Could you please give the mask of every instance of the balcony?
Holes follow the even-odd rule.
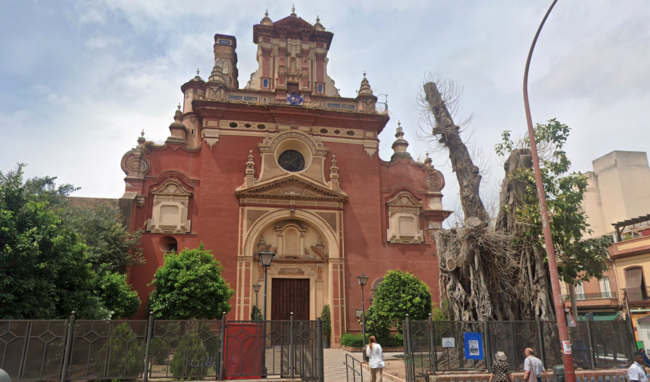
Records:
[[[613,291],[606,291],[604,292],[592,293],[588,293],[582,294],[576,293],[576,301],[596,300],[607,299],[618,299],[617,292]],[[563,295],[563,301],[570,301],[570,295]]]

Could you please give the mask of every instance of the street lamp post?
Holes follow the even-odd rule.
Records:
[[[535,177],[540,208],[540,212],[542,223],[546,249],[554,303],[559,335],[562,348],[563,360],[566,382],[575,382],[576,379],[571,351],[568,329],[562,300],[554,247],[551,229],[549,223],[545,192],[543,186],[537,149],[528,96],[528,77],[530,65],[534,49],[538,38],[546,20],[558,0],[554,0],[544,17],[537,31],[530,48],[526,63],[524,75],[523,88],[524,103]]]
[[[255,319],[256,321],[259,313],[258,304],[258,293],[260,289],[261,285],[257,283],[253,285],[254,292],[256,293],[255,308]]]
[[[362,275],[357,277],[360,286],[361,286],[362,308],[362,338],[363,344],[362,359],[363,361],[363,353],[364,355],[366,350],[365,333],[365,306],[364,291],[364,287],[368,281],[369,277],[362,273]]]
[[[263,313],[263,320],[266,320],[266,316],[267,294],[267,272],[275,255],[275,253],[268,251],[258,252],[261,266],[264,268],[264,290]]]
[[[264,328],[262,335],[265,337],[266,335],[266,321],[267,289],[267,273],[268,269],[271,265],[273,259],[275,255],[275,253],[268,251],[263,251],[258,253],[260,264],[264,269],[264,286],[263,317],[262,315]],[[265,349],[266,341],[264,337],[262,350],[261,355],[261,373],[264,378],[268,377],[267,376],[267,369],[265,361],[266,351]]]

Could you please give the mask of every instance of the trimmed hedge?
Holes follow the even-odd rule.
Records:
[[[378,343],[384,348],[389,347],[403,347],[403,335],[399,333],[395,333],[387,338],[383,338],[377,339]],[[353,334],[347,333],[342,336],[341,341],[342,346],[356,347],[363,347],[363,340],[361,334]],[[368,339],[371,334],[367,333],[366,336],[366,344],[368,343]]]

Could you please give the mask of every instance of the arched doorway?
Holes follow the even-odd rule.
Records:
[[[258,251],[267,250],[277,253],[268,272],[267,319],[282,320],[289,319],[289,313],[294,312],[294,319],[313,320],[319,317],[325,304],[331,305],[332,317],[333,337],[340,338],[344,311],[343,278],[343,266],[340,251],[339,235],[331,225],[338,226],[336,220],[328,222],[323,215],[313,211],[303,210],[280,209],[265,212],[255,219],[244,224],[241,251],[238,258],[238,293],[236,310],[238,319],[250,319],[248,315],[255,303],[260,309],[263,305],[263,293],[259,294],[257,302],[254,294],[250,295],[250,285],[258,282],[263,285],[263,270],[256,257]]]

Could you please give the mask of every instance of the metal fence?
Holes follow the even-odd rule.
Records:
[[[152,315],[148,320],[75,320],[74,313],[69,320],[0,320],[0,367],[8,373],[13,380],[41,381],[136,379],[187,379],[206,378],[221,380],[225,377],[257,377],[278,376],[323,382],[324,371],[321,321],[297,321],[292,318],[287,321],[233,321],[219,320],[154,320]]]
[[[412,321],[407,318],[403,323],[404,347],[404,355],[407,381],[423,380],[426,376],[440,372],[469,370],[478,371],[490,371],[494,355],[497,351],[503,351],[507,356],[510,368],[514,371],[522,371],[525,358],[524,353],[525,348],[534,348],[547,368],[562,363],[561,347],[556,323],[543,321],[471,322],[447,321]],[[606,369],[627,367],[631,363],[636,342],[629,321],[614,321],[602,322],[578,321],[576,327],[569,328],[574,365],[583,369]],[[466,359],[464,336],[466,332],[481,337],[483,359]]]

